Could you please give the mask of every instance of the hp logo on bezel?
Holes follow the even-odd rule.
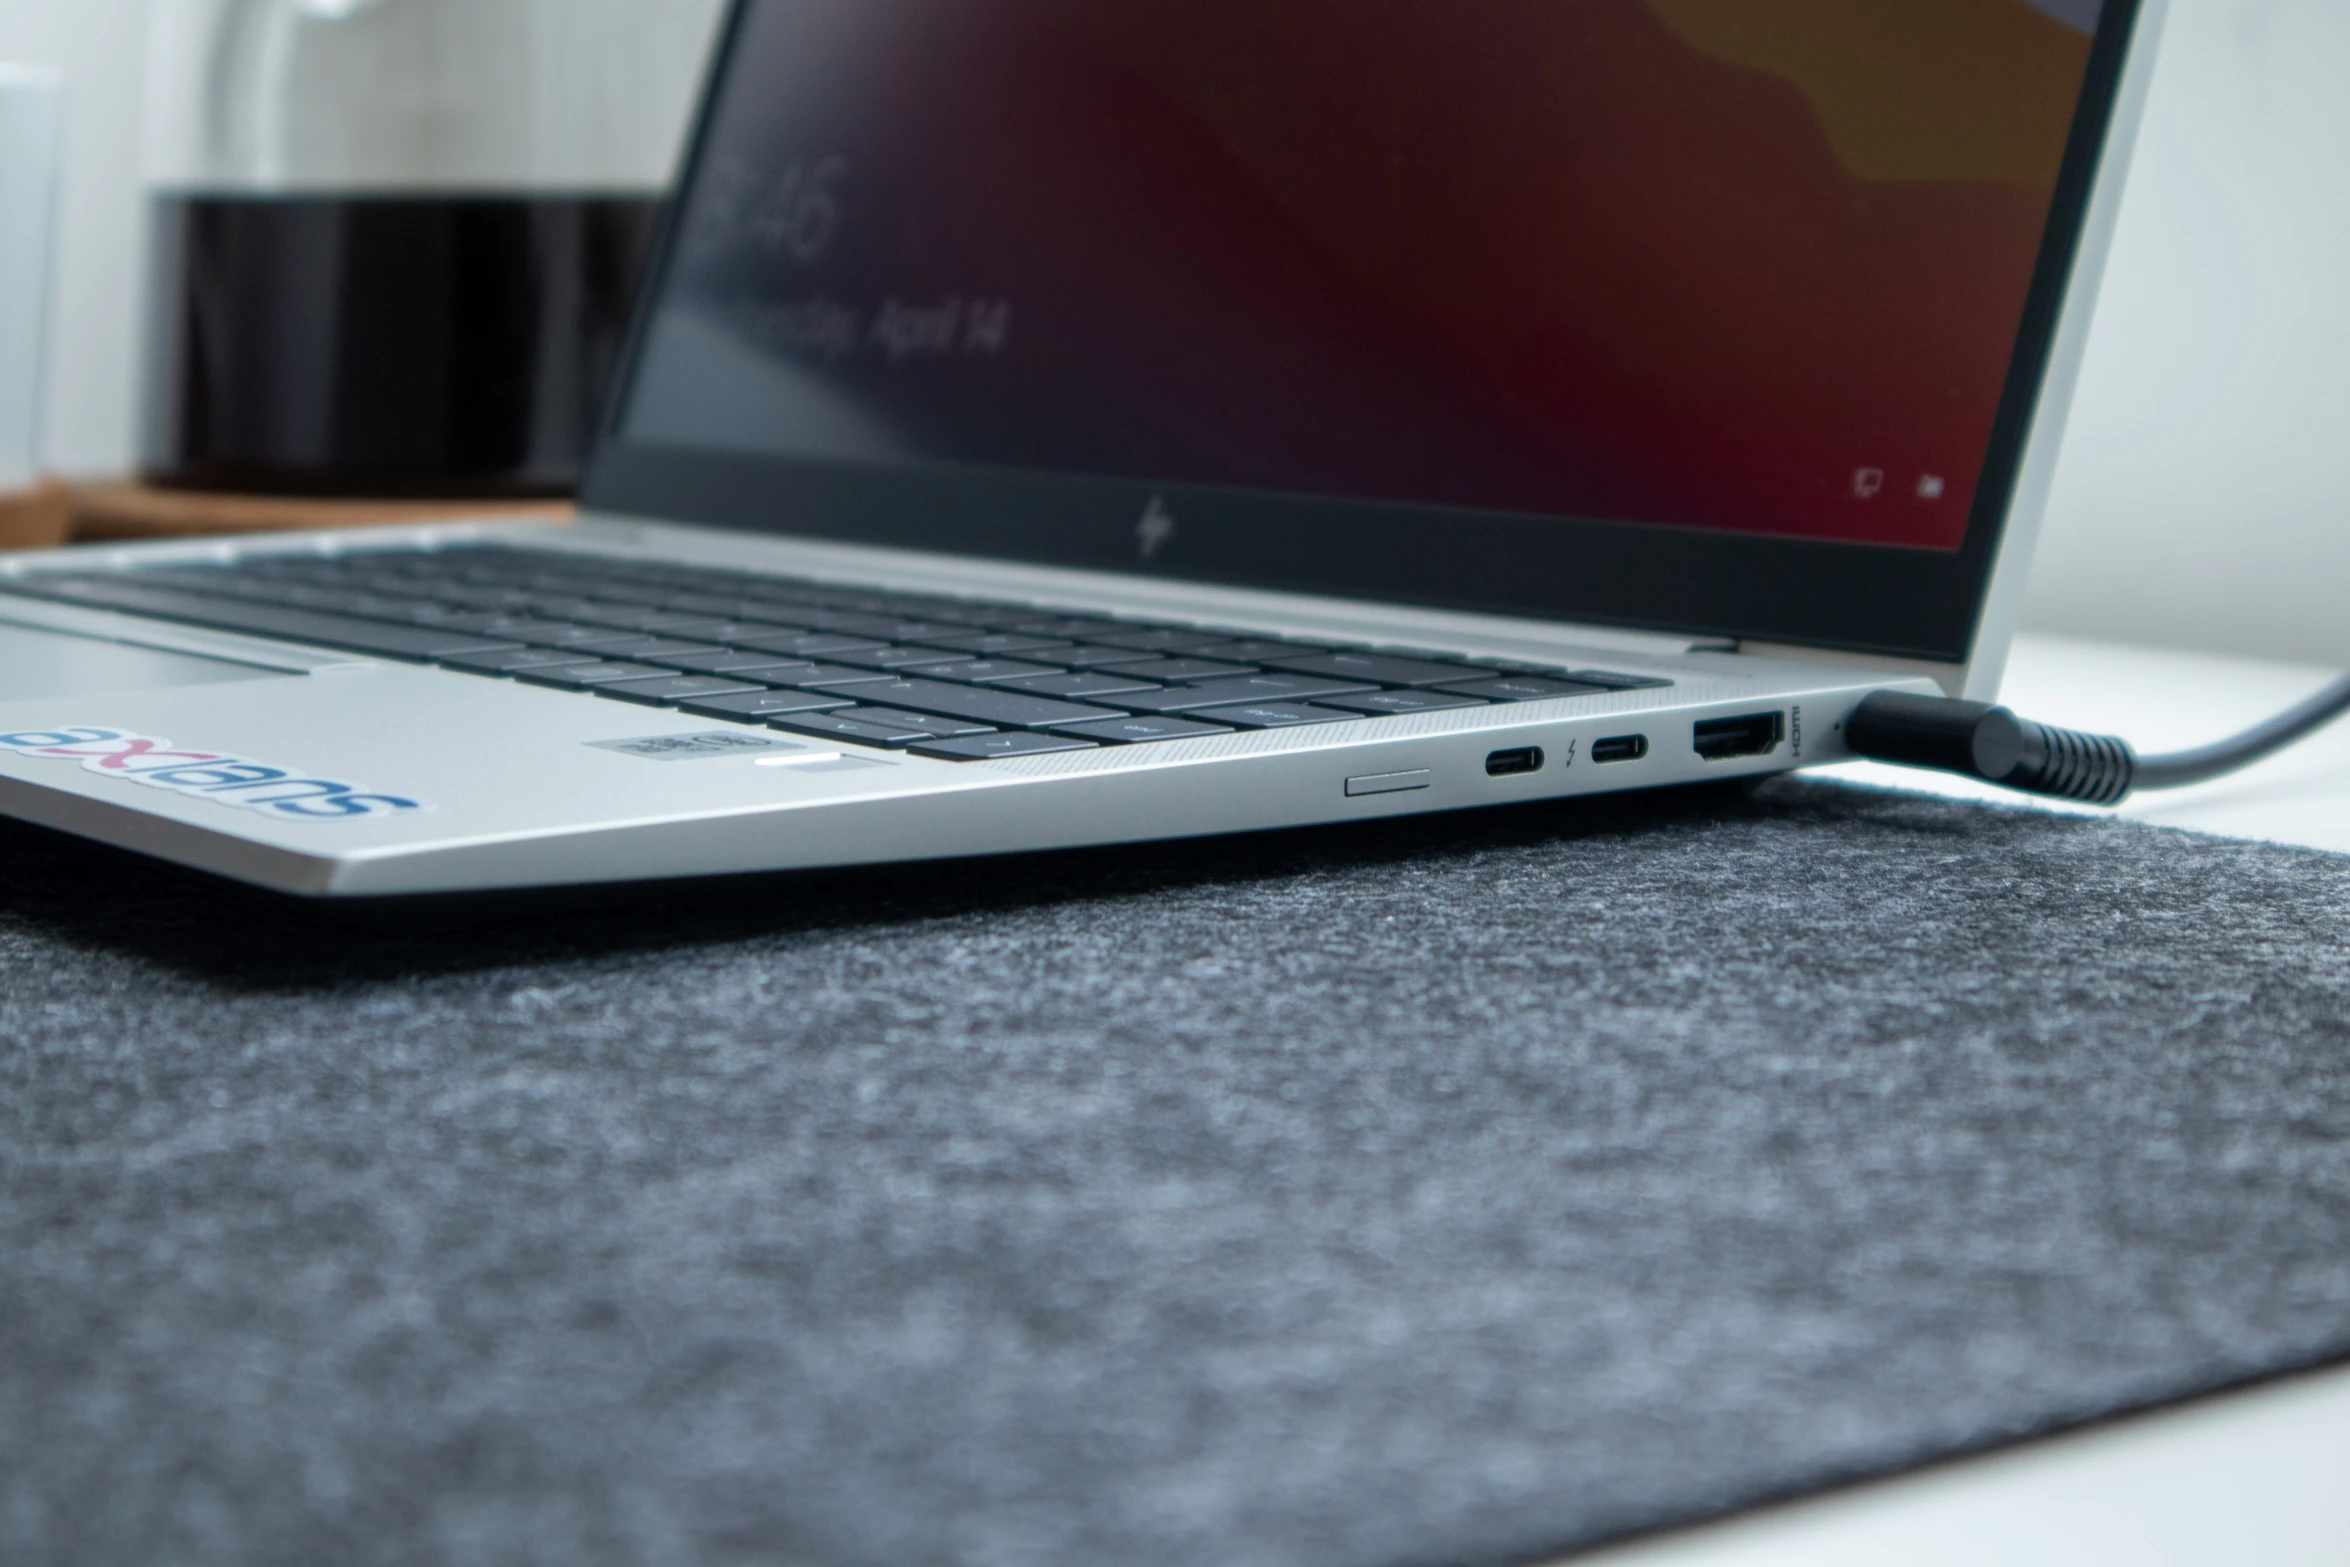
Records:
[[[1178,526],[1176,519],[1167,508],[1163,496],[1153,494],[1135,530],[1141,558],[1145,560],[1154,559],[1174,536]]]

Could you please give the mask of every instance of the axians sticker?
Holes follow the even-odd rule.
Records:
[[[80,761],[87,772],[300,821],[344,820],[422,810],[421,802],[368,790],[359,785],[314,777],[301,771],[225,754],[176,748],[167,740],[101,727],[68,727],[55,730],[0,733],[0,749],[35,757]]]

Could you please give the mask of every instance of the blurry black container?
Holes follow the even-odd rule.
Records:
[[[271,196],[168,194],[155,197],[145,448],[149,478],[173,486],[258,492],[468,495],[562,494],[575,487],[607,388],[656,221],[657,202],[645,198],[466,194],[455,196]]]
[[[182,0],[156,11],[150,92],[157,132],[149,151],[152,232],[141,463],[149,480],[179,487],[325,495],[502,496],[559,494],[575,488],[615,365],[712,23],[717,0]]]

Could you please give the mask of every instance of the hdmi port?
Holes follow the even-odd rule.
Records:
[[[1708,762],[1767,755],[1775,751],[1786,736],[1786,721],[1783,712],[1773,712],[1701,721],[1694,725],[1693,742],[1696,753]]]

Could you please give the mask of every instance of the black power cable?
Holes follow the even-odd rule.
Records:
[[[2118,804],[2134,791],[2184,787],[2240,770],[2299,740],[2350,709],[2350,677],[2344,677],[2302,703],[2235,737],[2194,750],[2141,758],[2125,740],[2070,731],[2021,719],[2004,707],[1945,698],[1879,692],[1863,700],[1846,724],[1845,739],[1854,753],[1870,759],[1952,772],[2021,791],[2103,805]]]

